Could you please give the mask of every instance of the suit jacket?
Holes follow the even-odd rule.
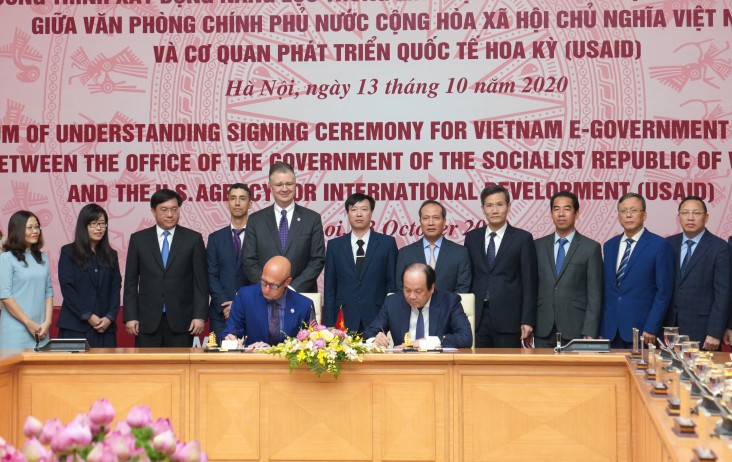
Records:
[[[435,267],[436,277],[436,290],[460,293],[469,293],[471,285],[471,269],[470,258],[466,248],[443,237]],[[403,288],[401,278],[403,271],[409,264],[417,262],[427,263],[424,250],[424,238],[400,249],[397,257],[396,272],[397,287],[400,292]]]
[[[555,323],[562,337],[567,339],[580,338],[584,335],[596,338],[598,334],[602,307],[603,264],[600,244],[576,232],[569,248],[565,248],[566,257],[557,277],[554,247],[555,243],[555,232],[535,241],[538,271],[538,289],[536,337],[548,337]]]
[[[279,255],[286,257],[292,265],[291,274],[293,278],[290,286],[300,292],[317,292],[317,280],[324,266],[325,254],[325,248],[323,228],[320,214],[296,204],[289,229],[286,247],[282,250],[279,238],[279,231],[274,212],[274,206],[269,206],[252,214],[249,218],[243,246],[244,256],[244,268],[246,276],[249,281],[259,281],[263,267],[270,258]]]
[[[240,338],[246,334],[245,345],[260,342],[269,343],[268,304],[263,295],[261,285],[258,284],[240,288],[232,304],[230,314],[221,338],[229,334],[233,334]],[[310,299],[290,289],[286,289],[284,296],[286,297],[283,330],[286,335],[292,337],[296,336],[298,331],[308,323],[314,306]]]
[[[667,238],[672,248],[674,257],[675,281],[672,301],[666,317],[665,325],[678,326],[681,334],[688,335],[691,340],[703,343],[707,335],[721,340],[728,320],[730,297],[730,257],[728,244],[707,230],[702,236],[698,244],[693,250],[692,257],[683,273],[680,269],[681,261],[681,247],[685,245],[682,232]]]
[[[155,226],[131,234],[125,270],[123,316],[124,322],[138,319],[141,333],[150,334],[156,331],[162,318],[162,306],[166,304],[166,316],[171,329],[174,333],[182,333],[188,331],[192,319],[206,320],[208,308],[207,264],[204,244],[201,234],[181,226],[176,226],[170,246],[167,264],[164,269]]]
[[[536,252],[532,235],[526,231],[514,227],[509,224],[499,247],[493,267],[489,272],[487,265],[485,235],[486,227],[479,228],[466,233],[465,244],[470,256],[472,269],[472,284],[471,291],[476,296],[475,325],[477,329],[484,314],[481,301],[485,300],[486,292],[490,293],[490,323],[498,333],[519,333],[521,325],[536,326],[537,298],[537,267]]]
[[[663,238],[645,229],[632,252],[628,263],[627,272],[619,287],[616,283],[616,268],[618,255],[623,234],[612,238],[604,244],[604,292],[603,315],[601,326],[601,334],[604,338],[612,340],[618,330],[624,342],[632,342],[632,328],[637,328],[642,332],[657,334],[665,317],[673,293],[674,275],[673,252],[669,243]]]
[[[237,265],[233,248],[232,231],[231,226],[227,226],[209,235],[206,251],[208,271],[208,283],[211,299],[209,314],[209,318],[224,322],[222,303],[233,300],[239,288],[258,281],[250,281],[246,278],[242,264]],[[242,237],[246,238],[246,231]]]
[[[429,305],[429,325],[428,336],[439,336],[444,347],[459,348],[470,348],[472,344],[472,333],[470,324],[461,305],[460,297],[456,293],[434,290]],[[387,297],[379,314],[364,332],[364,338],[374,337],[377,333],[390,331],[396,346],[404,343],[404,334],[409,331],[411,308],[401,293],[396,293]]]
[[[63,301],[56,325],[60,328],[82,332],[86,332],[93,328],[87,321],[93,314],[108,318],[111,322],[107,332],[114,332],[118,329],[116,323],[120,305],[120,295],[122,280],[118,263],[112,268],[100,265],[96,267],[88,266],[86,271],[82,271],[73,260],[73,243],[62,246],[58,267],[58,276],[60,288],[63,296]],[[117,253],[112,250],[114,260],[117,261]]]
[[[348,330],[357,331],[362,323],[364,327],[368,326],[378,314],[388,293],[396,292],[395,268],[398,250],[394,237],[371,231],[363,265],[360,274],[356,268],[351,243],[351,233],[329,241],[326,252],[324,287],[324,306],[323,325],[334,326],[339,308],[343,307],[345,325]]]

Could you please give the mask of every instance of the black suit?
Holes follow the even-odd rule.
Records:
[[[429,303],[429,323],[427,335],[439,337],[443,347],[460,348],[470,348],[472,344],[472,331],[468,320],[462,307],[460,298],[456,293],[434,290]],[[390,331],[396,346],[404,343],[404,334],[409,331],[411,308],[402,293],[396,293],[387,297],[379,314],[364,332],[364,338],[374,337],[380,332]]]
[[[124,321],[139,320],[139,333],[136,342],[137,346],[174,346],[191,347],[193,336],[187,335],[192,319],[206,320],[208,308],[207,264],[204,244],[201,234],[181,226],[176,227],[170,243],[170,248],[167,264],[164,269],[156,226],[131,234],[126,263],[126,271],[124,285],[124,302],[123,311]],[[172,333],[179,334],[180,339],[172,343],[161,338],[162,343],[157,340],[163,319],[162,305],[166,306],[166,323]]]
[[[471,285],[471,271],[470,258],[466,248],[443,237],[434,269],[436,273],[436,290],[461,293],[469,293]],[[425,240],[421,239],[416,242],[400,249],[397,257],[396,272],[397,287],[400,292],[403,287],[401,277],[404,270],[409,264],[417,262],[428,264],[425,254]]]
[[[280,248],[278,222],[272,205],[256,212],[251,215],[248,221],[243,247],[244,269],[248,281],[259,281],[263,267],[272,257],[280,255],[285,257],[291,262],[291,274],[293,279],[289,286],[300,292],[317,292],[317,280],[324,266],[325,258],[325,248],[323,228],[320,215],[312,210],[296,205],[293,214],[288,233],[288,237],[285,249]]]
[[[475,321],[476,331],[476,348],[489,346],[512,347],[519,347],[521,325],[536,326],[537,300],[537,257],[532,235],[526,231],[514,227],[508,224],[495,257],[495,263],[489,271],[486,256],[485,226],[469,232],[466,236],[465,245],[470,255],[472,268],[472,291],[476,299]],[[492,343],[480,336],[489,330],[496,334]],[[488,303],[480,303],[486,299],[488,294]],[[499,337],[505,339],[498,342]]]

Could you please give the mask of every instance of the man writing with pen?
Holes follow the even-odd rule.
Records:
[[[234,340],[245,336],[245,345],[254,348],[263,348],[281,343],[288,336],[295,336],[301,327],[309,322],[314,309],[311,299],[287,288],[291,281],[291,264],[284,256],[274,256],[264,266],[259,284],[243,287],[238,292],[231,306],[231,311],[221,336],[228,340]]]
[[[470,348],[472,344],[472,334],[469,322],[461,305],[459,296],[451,292],[442,292],[435,290],[436,273],[429,265],[422,263],[413,263],[405,267],[402,274],[403,294],[395,293],[387,297],[378,315],[364,332],[364,338],[374,338],[375,343],[382,346],[388,346],[386,332],[390,331],[395,345],[403,345],[405,333],[409,333],[415,347],[419,348],[421,342],[427,337],[438,337],[443,347],[456,348]]]

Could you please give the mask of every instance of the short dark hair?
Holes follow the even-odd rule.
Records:
[[[573,207],[575,212],[579,212],[579,201],[576,195],[571,192],[567,191],[559,191],[552,196],[550,200],[550,210],[553,210],[554,203],[556,198],[563,197],[571,199]]]
[[[247,192],[248,195],[251,201],[252,196],[250,188],[246,185],[242,183],[235,183],[230,185],[227,191],[227,195],[231,193],[232,190],[237,189],[241,189]]]
[[[620,205],[623,201],[624,201],[630,198],[635,198],[640,200],[642,208],[642,211],[646,211],[646,202],[644,198],[644,197],[637,193],[634,193],[630,192],[632,193],[627,193],[620,197],[620,198],[617,203],[618,210]]]
[[[164,188],[156,191],[152,196],[150,200],[150,204],[152,209],[154,209],[160,204],[168,201],[174,199],[176,199],[179,207],[183,204],[183,199],[180,194],[173,190]]]
[[[436,274],[434,269],[428,265],[424,263],[420,262],[415,262],[407,265],[404,269],[401,276],[402,284],[404,280],[404,275],[408,272],[414,270],[419,270],[423,271],[426,277],[426,284],[428,290],[432,289],[435,283],[436,278]]]
[[[485,198],[491,195],[498,193],[503,193],[505,197],[507,206],[510,202],[510,196],[508,191],[505,187],[496,184],[496,185],[487,186],[482,190],[480,198],[481,200],[481,206],[485,205],[484,204]]]
[[[282,173],[290,173],[295,177],[295,173],[293,168],[290,164],[281,161],[277,161],[271,165],[269,170],[268,179],[271,180],[272,175],[279,172]]]
[[[41,222],[35,214],[26,210],[20,210],[12,214],[8,224],[8,236],[2,248],[7,252],[11,252],[13,256],[27,268],[28,264],[25,259],[25,254],[27,247],[25,237],[27,223],[31,217],[35,218],[40,226]],[[41,249],[44,243],[42,229],[38,241],[30,247],[31,254],[37,263],[43,264]]]
[[[698,201],[701,203],[705,213],[708,213],[706,204],[705,203],[703,199],[697,196],[688,196],[684,198],[683,198],[678,207],[679,212],[681,208],[685,202],[695,200],[693,201]]]
[[[437,201],[433,200],[425,200],[421,205],[418,212],[419,217],[421,218],[421,212],[424,207],[428,205],[436,205],[440,207],[441,209],[441,214],[443,219],[446,219],[446,209],[442,204]]]
[[[368,195],[361,193],[354,193],[347,198],[345,202],[345,209],[347,213],[349,211],[350,207],[362,201],[367,200],[370,205],[372,213],[375,207],[375,202],[374,198]]]

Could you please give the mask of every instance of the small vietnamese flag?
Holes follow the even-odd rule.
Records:
[[[343,310],[342,306],[340,306],[335,325],[335,329],[336,328],[345,332],[346,330],[346,326],[345,326]]]

